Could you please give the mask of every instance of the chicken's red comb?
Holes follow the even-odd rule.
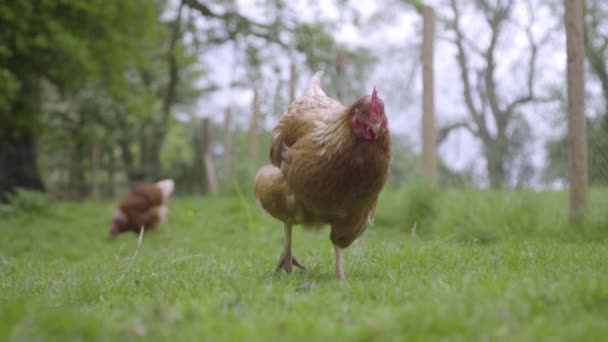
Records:
[[[380,107],[378,102],[378,98],[377,91],[376,87],[374,86],[371,97],[371,105],[370,103],[371,111],[371,116],[373,120],[379,119],[379,117],[381,113]]]

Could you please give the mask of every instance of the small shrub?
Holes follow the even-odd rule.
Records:
[[[403,191],[393,188],[385,187],[385,189],[380,193],[377,205],[374,214],[374,222],[376,226],[391,227],[402,227],[404,221],[403,208]]]
[[[428,229],[431,225],[438,212],[438,203],[441,193],[439,189],[435,186],[426,182],[420,181],[406,187],[404,203],[405,211],[405,221],[406,229],[410,229],[416,225],[417,231]]]
[[[38,213],[47,211],[52,204],[52,198],[47,194],[42,192],[18,188],[15,193],[9,196],[9,205],[11,209],[10,212],[19,213],[30,213],[34,212]]]
[[[570,222],[570,232],[574,235],[573,238],[578,238],[582,237],[594,240],[604,240],[608,239],[608,198],[606,195],[605,189],[599,188],[590,188],[587,209],[585,212],[584,221],[578,225]]]
[[[515,235],[526,236],[538,233],[539,229],[544,230],[548,229],[539,222],[541,212],[540,207],[540,195],[532,192],[520,191],[500,191],[489,190],[485,191],[471,191],[457,192],[448,194],[442,203],[441,212],[433,226],[433,233],[445,236],[453,236],[457,240],[465,242],[475,242],[486,243],[495,241]]]

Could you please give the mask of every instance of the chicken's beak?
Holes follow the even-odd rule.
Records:
[[[374,123],[376,124],[371,124],[370,129],[371,127],[372,132],[373,132],[375,137],[378,137],[379,133],[381,129],[381,123]]]
[[[120,233],[120,232],[117,226],[116,225],[112,225],[109,231],[109,237],[112,239],[116,238]]]

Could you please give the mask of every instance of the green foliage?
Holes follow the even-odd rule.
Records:
[[[99,154],[98,177],[109,181],[105,171],[113,167],[116,178],[132,178],[142,175],[150,179],[168,175],[160,171],[170,169],[169,175],[178,178],[185,172],[191,176],[192,170],[183,171],[182,166],[193,167],[190,160],[179,161],[175,158],[192,156],[193,150],[189,144],[187,151],[182,148],[185,142],[175,130],[172,113],[163,109],[167,93],[169,68],[167,54],[169,33],[175,22],[166,23],[160,20],[160,11],[163,6],[156,7],[154,3],[134,1],[126,3],[120,2],[99,10],[110,11],[95,20],[110,20],[104,27],[107,37],[97,37],[88,49],[103,49],[87,62],[94,68],[81,71],[84,77],[79,78],[73,88],[56,82],[45,82],[44,112],[38,116],[43,128],[39,135],[39,165],[50,190],[59,196],[74,196],[80,198],[88,193],[88,184],[75,185],[91,181],[92,154],[93,145],[97,144]],[[189,110],[188,106],[200,95],[203,89],[195,85],[203,74],[203,68],[199,66],[196,52],[179,38],[172,52],[178,67],[178,83],[169,105],[183,105],[182,110]],[[172,133],[168,148],[163,149],[164,137]],[[102,184],[106,187],[114,187],[121,184]],[[179,154],[171,154],[182,147]]]
[[[403,0],[404,3],[408,5],[413,6],[416,10],[417,12],[422,13],[423,10],[425,6],[424,1],[418,0]]]
[[[6,112],[10,108],[10,104],[12,100],[16,95],[19,88],[19,82],[13,74],[8,70],[0,67],[0,112]]]
[[[592,120],[588,120],[588,154],[589,176],[589,182],[593,185],[604,186],[608,185],[608,112],[607,114]]]
[[[608,12],[608,7],[606,1],[596,0],[589,0],[584,2],[585,6],[584,26],[585,40],[585,54],[589,71],[592,76],[589,80],[598,81],[600,87],[603,106],[591,109],[595,111],[594,117],[587,120],[587,136],[589,183],[593,185],[599,185],[603,186],[608,185],[608,68],[606,64],[608,53],[608,25],[605,19]],[[567,140],[566,133],[564,136],[548,142],[546,146],[549,162],[544,175],[546,181],[560,180],[567,181],[568,175]],[[554,12],[561,13],[562,2],[554,2],[553,7]],[[563,112],[566,113],[567,109],[565,100],[563,100]],[[566,115],[562,114],[563,120],[566,121]]]
[[[45,78],[62,87],[79,87],[83,74],[110,77],[117,75],[130,63],[134,54],[147,40],[145,32],[154,32],[155,28],[149,24],[156,21],[155,9],[149,2],[141,0],[125,2],[116,0],[112,1],[75,1],[67,2],[54,0],[36,3],[28,2],[5,2],[0,8],[0,20],[2,27],[0,39],[3,53],[0,57],[0,64],[19,79],[27,72]],[[112,71],[108,70],[111,65]]]
[[[560,137],[560,138],[548,141],[545,145],[545,149],[547,154],[548,163],[543,172],[543,180],[548,183],[557,180],[567,181],[568,177],[568,168],[567,145],[567,141],[565,137]]]
[[[337,49],[336,44],[328,31],[327,27],[321,24],[304,24],[300,26],[298,34],[296,36],[296,49],[307,54],[307,58],[306,63],[310,70],[329,70],[333,69],[335,65],[336,53]]]
[[[36,147],[24,147],[34,155],[43,156],[39,164],[51,168],[42,171],[45,175],[67,171],[72,189],[79,193],[83,191],[84,167],[93,141],[113,141],[122,134],[113,133],[130,128],[125,117],[138,113],[133,107],[134,100],[149,103],[133,83],[133,69],[147,61],[161,47],[163,26],[153,2],[143,0],[127,1],[115,0],[71,1],[50,0],[30,2],[1,2],[0,7],[0,84],[0,125],[13,133],[41,143],[43,153],[36,153]],[[0,146],[11,146],[10,136],[2,134],[0,138]],[[34,160],[28,168],[32,174],[39,174]],[[20,160],[9,162],[19,168]],[[143,108],[138,112],[150,112],[149,108]],[[101,150],[109,150],[105,144]],[[51,184],[50,188],[62,188]]]
[[[197,129],[200,128],[187,122],[186,124],[177,124],[171,125],[161,152],[161,161],[163,169],[167,172],[175,169],[178,164],[182,163],[186,165],[192,165],[194,158],[191,143],[187,138],[192,136],[196,132],[192,132],[192,128]]]
[[[588,169],[589,175],[589,184],[596,186],[604,186],[608,184],[608,115],[587,120]],[[544,172],[544,178],[547,183],[556,180],[561,180],[565,182],[568,180],[568,170],[567,137],[563,136],[547,143],[546,147],[549,162]]]
[[[550,227],[540,227],[538,222],[540,213],[539,204],[540,200],[538,195],[522,191],[512,193],[492,191],[482,192],[468,191],[462,194],[451,192],[447,193],[445,198],[440,205],[443,212],[438,218],[433,228],[435,232],[447,236],[451,236],[459,241],[487,243],[506,238],[513,234],[518,235],[534,234],[540,229],[547,231]]]
[[[479,209],[487,230],[504,237],[489,245],[454,242],[448,231],[434,230],[414,238],[403,226],[379,224],[368,229],[360,241],[345,251],[346,283],[339,283],[333,278],[334,256],[326,231],[318,233],[294,230],[294,254],[308,266],[309,271],[275,275],[273,269],[281,251],[283,232],[280,224],[257,209],[251,201],[228,196],[212,199],[177,198],[170,203],[169,222],[158,231],[146,233],[133,266],[129,267],[137,243],[134,235],[126,234],[111,242],[106,233],[114,203],[97,202],[61,203],[53,208],[54,216],[31,214],[0,223],[0,276],[3,284],[0,293],[0,340],[12,341],[51,340],[196,340],[202,338],[215,341],[253,340],[268,341],[450,340],[463,341],[486,340],[509,341],[602,340],[608,332],[605,322],[608,276],[605,271],[608,246],[582,231],[556,224],[553,217],[566,216],[567,193],[442,192],[434,225],[462,209],[472,218]],[[503,215],[513,222],[529,201],[538,201],[536,227],[529,231],[505,227]],[[395,214],[389,207],[404,193],[386,193],[378,209],[378,215]],[[592,199],[598,208],[606,208],[606,190],[593,190]],[[242,207],[248,201],[254,220]],[[512,214],[500,214],[504,208]],[[524,196],[524,202],[513,201]]]
[[[253,81],[261,84],[263,112],[273,115],[284,110],[287,88],[280,69],[282,57],[296,55],[323,69],[334,70],[337,49],[345,52],[351,65],[345,78],[349,86],[346,91],[360,95],[359,86],[368,67],[374,60],[367,50],[349,51],[343,47],[336,48],[330,33],[331,22],[304,23],[290,12],[287,4],[281,1],[272,1],[256,4],[272,20],[260,22],[238,12],[240,7],[223,1],[211,6],[199,1],[184,1],[177,16],[174,3],[166,1],[77,0],[71,1],[50,0],[39,2],[5,2],[0,5],[0,115],[0,126],[32,137],[37,143],[36,160],[48,189],[58,196],[79,199],[89,194],[94,173],[103,182],[102,187],[111,189],[140,180],[168,176],[179,179],[185,190],[199,188],[204,174],[197,150],[200,146],[200,131],[176,123],[176,114],[201,114],[194,104],[203,93],[216,90],[217,86],[207,75],[215,69],[206,63],[206,53],[233,42],[238,61],[247,71],[235,73],[234,83],[250,88]],[[257,162],[239,164],[239,183],[246,189]],[[275,72],[274,78],[266,76],[270,66]],[[218,137],[215,133],[212,139],[217,143]],[[197,25],[203,21],[210,25]]]
[[[438,187],[420,180],[405,186],[406,187],[404,199],[405,217],[405,225],[406,229],[426,230],[430,228],[437,214],[438,199],[441,193]]]
[[[413,181],[419,178],[422,174],[421,165],[421,157],[413,149],[411,145],[404,136],[391,136],[392,147],[389,182],[390,186],[400,187],[405,183]]]
[[[238,131],[235,136],[235,147],[233,156],[234,180],[225,184],[223,191],[227,194],[234,195],[238,195],[239,191],[245,196],[249,198],[253,198],[253,181],[256,174],[261,166],[267,164],[269,160],[268,153],[270,149],[269,145],[271,140],[269,132],[263,132],[259,138],[260,147],[259,156],[260,160],[254,161],[250,160],[249,139],[249,133],[244,131]]]
[[[17,188],[15,192],[9,196],[8,207],[10,208],[9,213],[15,214],[34,215],[44,213],[48,211],[53,203],[52,199],[48,194],[38,191],[34,191],[26,189]]]
[[[568,202],[567,193],[560,192],[510,191],[447,190],[441,191],[431,188],[423,183],[415,183],[406,186],[404,190],[398,191],[387,189],[381,195],[376,215],[376,221],[379,225],[396,226],[406,232],[411,232],[416,222],[416,234],[425,237],[438,237],[468,243],[484,243],[504,241],[520,236],[533,237],[558,237],[565,240],[585,238],[596,239],[608,239],[608,217],[605,210],[608,206],[605,189],[591,189],[589,200],[590,204],[585,223],[580,227],[571,227],[567,215]]]
[[[302,24],[299,28],[298,32],[295,37],[296,41],[295,46],[297,50],[303,53],[306,57],[306,65],[308,69],[314,72],[322,69],[325,73],[325,77],[324,88],[328,94],[336,94],[339,87],[344,87],[344,101],[351,101],[368,92],[371,94],[371,89],[362,89],[361,86],[368,76],[372,66],[377,62],[377,57],[372,54],[372,52],[365,48],[347,48],[336,43],[330,33],[331,26],[321,23],[315,23],[311,24]],[[336,66],[338,54],[343,54],[347,66],[344,71],[343,80],[343,85],[338,84],[339,80]]]

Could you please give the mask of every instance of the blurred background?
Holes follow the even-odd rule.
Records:
[[[214,1],[192,0],[60,0],[0,2],[0,198],[7,200],[17,189],[44,190],[57,199],[116,198],[138,182],[175,178],[178,195],[250,192],[254,174],[268,159],[269,133],[290,102],[301,94],[315,70],[325,70],[323,86],[329,95],[347,105],[376,86],[385,103],[394,146],[389,187],[397,188],[422,177],[423,57],[423,21],[426,5],[434,9],[434,138],[437,148],[437,182],[443,187],[561,189],[568,187],[566,65],[566,48],[563,0],[482,0],[374,1],[242,0]],[[586,0],[584,20],[585,79],[589,183],[594,187],[608,184],[608,1]]]

